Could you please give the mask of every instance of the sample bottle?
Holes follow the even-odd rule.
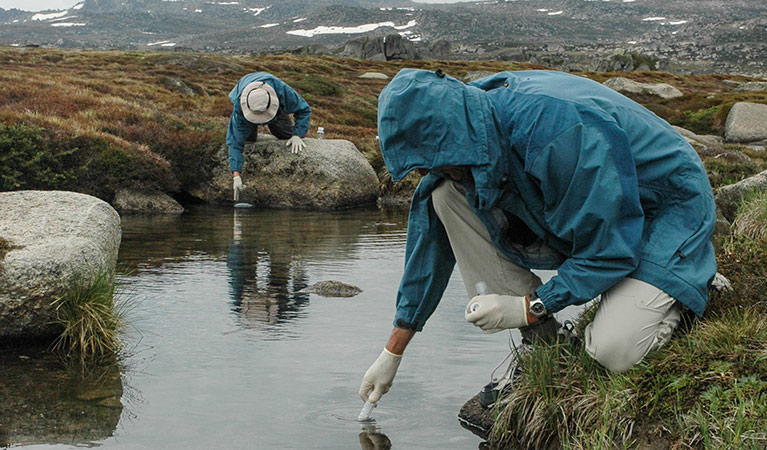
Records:
[[[358,416],[357,421],[368,421],[372,420],[371,413],[372,409],[376,407],[376,403],[373,403],[369,401],[366,401],[361,410]]]
[[[476,295],[487,295],[488,292],[486,283],[484,281],[480,281],[475,284]],[[470,307],[470,312],[474,312],[479,309],[480,305],[479,303],[473,303]]]
[[[320,139],[324,139],[325,135],[324,127],[318,127],[317,132],[317,138]]]

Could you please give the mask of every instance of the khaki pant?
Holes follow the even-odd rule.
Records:
[[[661,290],[640,280],[625,278],[603,294],[595,319],[585,329],[585,348],[590,355],[608,369],[619,372],[626,370],[639,362],[650,352],[659,348],[669,340],[680,319],[681,306],[676,300]],[[432,194],[432,201],[437,215],[445,227],[464,283],[470,297],[477,295],[475,286],[478,281],[484,281],[490,293],[520,296],[533,292],[541,283],[540,278],[531,271],[512,262],[495,247],[486,228],[467,203],[462,186],[458,183],[447,180],[439,185]],[[529,339],[556,335],[557,322],[549,319],[541,324],[521,329],[522,335]]]

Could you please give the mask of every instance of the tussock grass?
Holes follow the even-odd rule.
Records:
[[[64,330],[53,344],[52,350],[68,359],[74,359],[83,362],[97,362],[118,357],[123,349],[121,333],[125,325],[124,319],[128,302],[115,303],[115,282],[111,273],[102,270],[94,278],[78,277],[73,280],[65,294],[53,302],[56,314],[56,321]]]
[[[734,235],[741,236],[753,240],[767,240],[767,192],[761,191],[756,191],[747,196],[742,202],[736,214],[736,219],[732,225]]]
[[[491,443],[498,448],[556,448],[575,449],[654,448],[767,449],[767,238],[759,233],[732,234],[717,258],[719,271],[730,279],[733,290],[713,296],[702,320],[686,314],[670,342],[634,368],[619,374],[609,372],[589,357],[583,348],[561,343],[547,346],[539,345],[521,359],[524,371],[514,390],[498,402],[497,419],[491,435]],[[592,320],[595,310],[592,306],[581,317],[575,330],[582,336],[586,324]],[[741,211],[746,214],[752,210],[750,203],[763,201],[763,196],[754,196],[744,201]]]

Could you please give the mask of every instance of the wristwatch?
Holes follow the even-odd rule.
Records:
[[[537,293],[533,292],[530,296],[529,301],[529,309],[532,314],[537,317],[541,317],[546,316],[548,312],[542,300],[538,297]]]

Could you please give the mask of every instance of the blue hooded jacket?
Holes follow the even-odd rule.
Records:
[[[229,97],[234,106],[228,127],[226,141],[229,151],[230,171],[241,171],[243,162],[242,154],[245,141],[257,126],[245,119],[239,101],[242,92],[248,84],[257,81],[261,81],[270,85],[274,88],[279,100],[279,109],[277,114],[294,114],[294,122],[293,135],[304,138],[309,128],[311,109],[307,102],[291,87],[276,77],[266,72],[259,72],[246,75],[239,80],[237,84],[229,93]]]
[[[557,269],[557,275],[536,290],[548,310],[555,313],[568,305],[585,303],[629,276],[657,286],[701,316],[716,269],[712,240],[715,217],[713,194],[702,162],[693,149],[670,125],[639,104],[598,83],[575,75],[550,71],[503,72],[465,85],[456,79],[421,70],[403,69],[379,95],[378,130],[383,158],[392,177],[397,182],[413,169],[430,169],[446,166],[470,166],[473,183],[464,180],[467,200],[487,228],[496,246],[516,264],[533,269]],[[431,204],[431,193],[443,178],[432,171],[422,179],[413,197],[409,219],[404,272],[398,292],[395,326],[419,331],[438,305],[456,262],[444,229]],[[538,238],[536,245],[525,246],[511,242],[508,221],[499,209],[521,220]]]

